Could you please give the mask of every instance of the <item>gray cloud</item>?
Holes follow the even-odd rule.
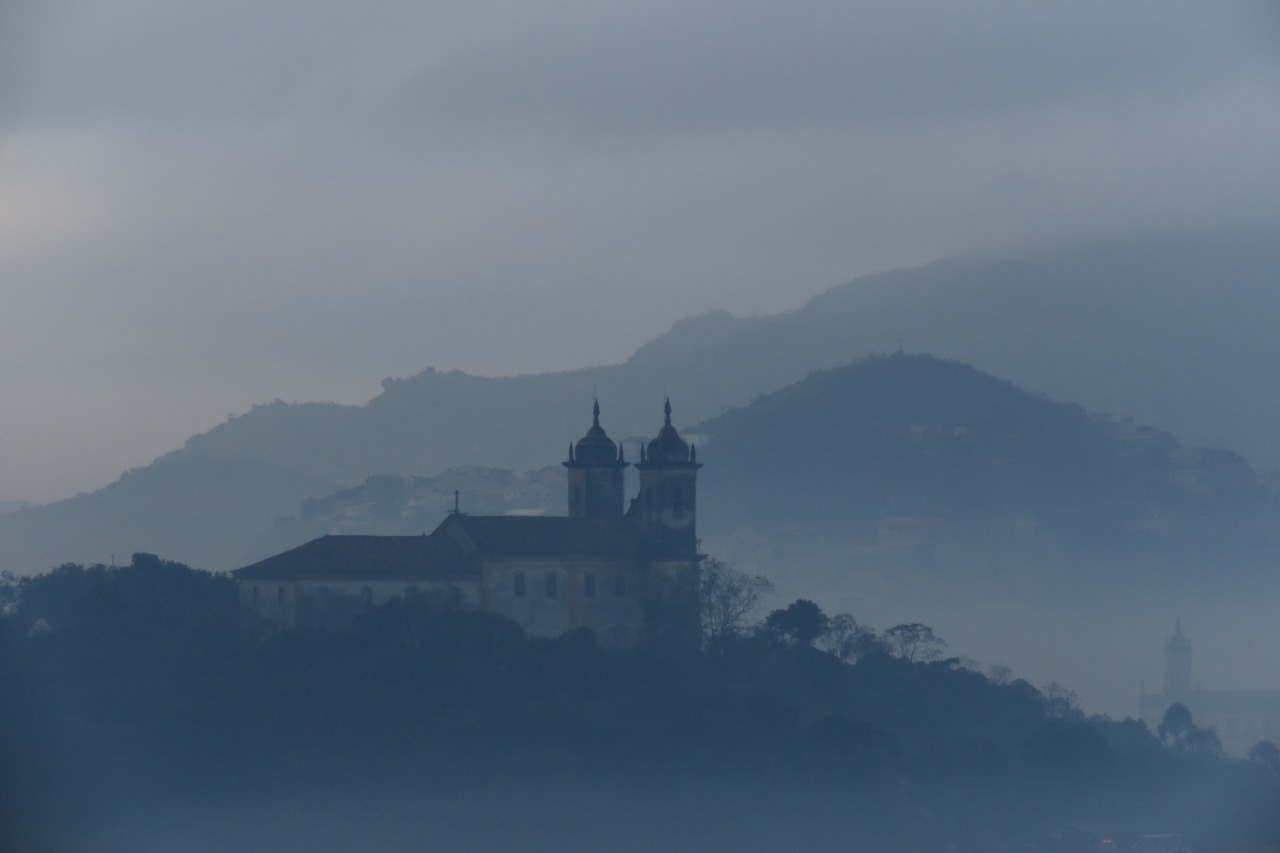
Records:
[[[233,413],[269,398],[365,400],[380,379],[433,365],[506,373],[617,360],[680,316],[718,306],[741,312],[781,310],[854,275],[959,251],[1013,247],[1133,230],[1277,221],[1280,180],[1272,141],[1280,136],[1276,20],[1262,4],[977,2],[602,4],[563,2],[207,2],[17,0],[0,10],[0,357],[23,368],[0,380],[0,429],[9,448],[0,458],[0,498],[45,499],[100,484]]]

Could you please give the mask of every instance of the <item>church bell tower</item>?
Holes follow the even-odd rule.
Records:
[[[585,435],[576,444],[570,443],[568,460],[562,463],[568,470],[568,494],[569,516],[577,518],[619,517],[623,516],[625,472],[628,463],[624,460],[622,448],[609,438],[599,422],[600,410],[598,399],[593,406],[593,424]]]
[[[1187,697],[1191,692],[1192,688],[1191,644],[1181,631],[1180,620],[1175,623],[1175,633],[1165,644],[1164,697],[1169,698]]]
[[[702,466],[696,460],[696,449],[683,440],[671,423],[671,405],[668,399],[664,407],[664,424],[656,438],[641,448],[641,460],[636,466],[639,473],[640,489],[630,511],[646,522],[659,527],[683,547],[696,550],[696,490],[697,470]]]

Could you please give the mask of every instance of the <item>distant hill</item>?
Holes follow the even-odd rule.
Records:
[[[363,406],[273,401],[190,438],[183,448],[157,461],[155,473],[66,501],[0,518],[0,567],[28,573],[65,560],[98,559],[100,554],[148,549],[209,569],[234,568],[236,549],[261,538],[278,517],[297,516],[301,499],[362,483],[373,474],[427,476],[464,464],[527,471],[553,464],[584,430],[592,396],[600,396],[605,427],[616,437],[651,435],[658,428],[663,396],[672,397],[678,426],[699,423],[804,377],[808,373],[895,348],[901,335],[907,350],[961,360],[1026,388],[1169,429],[1191,444],[1233,448],[1265,468],[1280,468],[1280,448],[1271,425],[1280,422],[1280,392],[1269,373],[1280,358],[1280,339],[1269,326],[1280,310],[1280,241],[1273,235],[1169,235],[1081,245],[1004,257],[956,259],[868,276],[825,292],[794,312],[740,319],[719,311],[680,321],[619,365],[495,379],[427,369],[412,378],[384,380],[382,393]],[[198,485],[176,471],[202,465],[219,474]]]
[[[1052,401],[955,361],[903,354],[866,358],[845,366],[811,374],[808,378],[694,427],[692,432],[708,439],[699,458],[708,463],[700,498],[706,527],[803,528],[816,534],[876,540],[886,516],[933,519],[962,534],[1031,526],[1067,543],[1153,544],[1164,541],[1199,542],[1218,547],[1222,538],[1263,537],[1276,519],[1267,487],[1245,460],[1234,453],[1185,448],[1169,433],[1089,414],[1079,405]]]
[[[364,407],[272,402],[189,440],[181,452],[260,459],[354,486],[376,472],[430,475],[456,465],[470,464],[524,470],[543,467],[569,438],[578,436],[592,397],[599,394],[610,431],[641,434],[654,428],[663,397],[670,395],[681,423],[692,424],[823,369],[876,352],[891,352],[904,337],[906,349],[963,361],[1034,391],[1166,428],[1192,444],[1232,448],[1267,469],[1280,468],[1280,447],[1269,425],[1280,422],[1280,393],[1270,376],[1271,365],[1280,362],[1280,339],[1270,327],[1280,308],[1280,240],[1273,236],[1175,235],[1081,245],[1008,257],[955,259],[867,276],[820,294],[795,312],[746,319],[714,312],[680,321],[620,365],[495,379],[429,369],[411,378],[384,380],[382,393]]]
[[[35,507],[0,516],[0,568],[26,574],[69,562],[106,563],[114,557],[127,561],[132,552],[197,555],[204,564],[220,569],[242,565],[250,546],[274,518],[294,514],[304,498],[332,490],[334,483],[281,466],[234,458],[171,454],[144,468],[126,473],[116,482],[100,490],[41,507]]]

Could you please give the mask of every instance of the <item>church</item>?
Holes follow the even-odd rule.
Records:
[[[396,599],[432,598],[506,615],[520,624],[531,637],[551,637],[576,628],[589,628],[604,646],[629,648],[659,629],[659,621],[696,619],[696,593],[700,560],[696,530],[697,451],[672,427],[670,401],[666,402],[662,429],[640,450],[638,495],[626,502],[624,450],[601,427],[599,401],[594,404],[592,425],[578,442],[570,442],[567,461],[568,516],[472,516],[454,509],[430,535],[408,536],[327,535],[233,572],[244,609],[265,624],[288,628],[303,626],[333,628],[348,624],[361,610]]]
[[[1148,693],[1142,688],[1139,699],[1139,714],[1152,732],[1156,732],[1169,707],[1177,702],[1187,707],[1198,726],[1215,730],[1226,755],[1245,758],[1253,745],[1263,740],[1280,743],[1280,691],[1203,689],[1192,683],[1192,644],[1183,633],[1180,621],[1175,624],[1174,634],[1165,644],[1163,689],[1161,693]]]

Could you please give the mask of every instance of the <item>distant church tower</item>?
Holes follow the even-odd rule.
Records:
[[[1175,623],[1175,631],[1173,637],[1166,641],[1164,650],[1165,662],[1163,694],[1167,699],[1176,701],[1188,697],[1192,690],[1191,645],[1181,632],[1180,619]]]
[[[640,489],[630,511],[646,522],[660,526],[673,534],[677,540],[691,548],[696,547],[696,487],[697,471],[701,466],[696,460],[696,451],[680,437],[671,423],[671,405],[668,399],[664,407],[664,424],[656,438],[641,448],[641,460],[636,466],[639,472]]]
[[[599,422],[600,409],[598,399],[593,406],[593,424],[581,440],[569,446],[569,459],[562,464],[568,469],[568,494],[569,516],[578,518],[619,517],[623,516],[624,496],[624,472],[629,463],[624,461],[622,448],[609,438]]]

